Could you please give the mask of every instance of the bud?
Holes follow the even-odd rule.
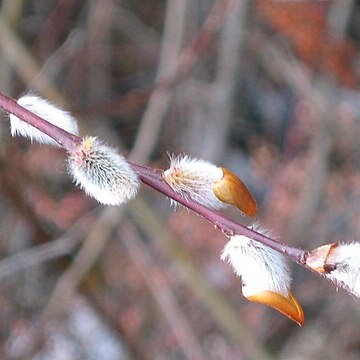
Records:
[[[186,198],[190,198],[210,208],[219,209],[224,207],[228,204],[234,205],[247,215],[254,216],[256,212],[256,201],[243,182],[235,175],[225,168],[218,167],[209,162],[185,155],[183,156],[170,156],[170,166],[168,170],[164,171],[163,178],[173,190]]]
[[[313,250],[307,258],[306,263],[310,268],[316,271],[335,283],[336,284],[343,287],[355,296],[360,298],[360,243],[354,242],[355,243],[341,244],[334,243],[322,246]]]
[[[76,184],[80,186],[86,193],[102,203],[108,205],[119,205],[126,202],[135,197],[140,186],[140,182],[138,177],[124,157],[117,153],[116,150],[105,145],[95,137],[85,137],[82,142],[74,152],[70,154],[68,162],[69,170]]]
[[[220,180],[223,176],[223,172],[221,168],[217,167],[209,162],[191,157],[186,155],[182,156],[174,156],[170,156],[170,166],[168,170],[164,171],[163,178],[172,189],[186,198],[190,198],[210,208],[219,209],[225,206],[225,204],[216,198],[212,190],[212,182]]]
[[[17,103],[28,110],[52,124],[57,126],[70,133],[77,135],[78,133],[78,128],[76,119],[68,112],[63,110],[42,98],[34,95],[25,95],[17,100]],[[23,121],[14,115],[10,114],[10,120],[11,132],[12,136],[22,136],[29,139],[32,142],[36,142],[56,146],[60,146],[57,142],[39,130]]]
[[[268,247],[245,236],[236,235],[231,237],[230,241],[226,244],[221,255],[221,259],[228,262],[233,268],[236,275],[242,278],[242,293],[248,300],[266,305],[272,307],[300,325],[304,323],[304,315],[301,307],[294,295],[290,292],[291,282],[290,270],[283,255]],[[269,236],[268,232],[256,223],[253,227],[254,230],[263,234]]]

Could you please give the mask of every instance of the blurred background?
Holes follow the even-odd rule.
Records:
[[[166,169],[169,153],[186,153],[226,166],[241,177],[256,196],[260,209],[259,218],[281,241],[308,249],[336,241],[352,242],[360,239],[360,175],[359,171],[360,105],[360,2],[353,0],[324,1],[217,0],[1,0],[0,5],[0,92],[16,98],[28,92],[38,94],[72,112],[78,119],[82,133],[100,137],[112,146],[116,146],[138,163]],[[99,206],[71,183],[66,171],[66,157],[63,151],[11,138],[6,114],[0,113],[0,140],[0,359],[64,360],[171,359],[360,359],[360,303],[326,281],[293,264],[293,290],[305,310],[306,321],[302,329],[273,310],[250,302],[242,297],[240,282],[230,267],[218,258],[227,238],[205,221],[182,208],[172,212],[168,199],[144,186],[137,199],[122,207],[110,208]],[[224,212],[236,221],[249,225],[250,220],[230,208]]]

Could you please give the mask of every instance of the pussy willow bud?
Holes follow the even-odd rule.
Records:
[[[182,156],[173,156],[170,157],[170,167],[163,174],[164,179],[173,190],[186,198],[192,199],[208,207],[216,209],[222,208],[226,205],[216,198],[212,190],[212,183],[221,179],[223,175],[223,172],[221,168],[215,166],[209,162],[191,157],[186,155]]]
[[[33,95],[25,95],[17,100],[18,104],[42,118],[50,123],[55,125],[75,135],[78,135],[78,128],[76,119],[68,112],[61,109],[43,98]],[[47,135],[13,115],[11,113],[10,120],[11,132],[12,136],[22,136],[29,139],[32,142],[36,142],[55,146],[59,146],[59,144]]]
[[[119,205],[126,202],[135,197],[138,191],[140,184],[139,178],[128,163],[125,158],[116,152],[116,150],[105,145],[95,137],[85,137],[82,142],[74,152],[70,154],[68,162],[69,170],[76,184],[80,186],[86,193],[96,199],[101,203],[109,205]]]
[[[236,235],[231,237],[230,241],[226,244],[221,255],[221,260],[227,260],[232,267],[237,276],[241,277],[242,283],[242,293],[248,300],[266,305],[272,307],[300,325],[304,323],[304,315],[301,307],[294,295],[290,292],[291,282],[290,270],[283,255],[268,247],[245,236]],[[257,224],[253,225],[254,230],[268,236],[268,232]]]
[[[306,260],[306,263],[309,267],[323,275],[335,283],[345,288],[355,296],[360,298],[360,243],[354,242],[355,243],[339,244],[335,243],[322,246],[313,250]]]
[[[256,215],[256,201],[241,180],[228,170],[224,168],[218,167],[209,162],[185,155],[183,156],[170,156],[170,167],[163,174],[163,178],[173,190],[186,198],[190,198],[210,208],[218,209],[230,204],[237,206],[241,211],[250,216]]]

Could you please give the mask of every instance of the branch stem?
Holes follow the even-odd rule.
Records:
[[[157,191],[186,207],[210,222],[216,228],[222,231],[226,236],[241,235],[248,237],[265,245],[285,255],[295,262],[306,267],[306,259],[309,253],[308,251],[290,246],[265,236],[229,219],[218,212],[210,209],[189,198],[186,198],[174,191],[162,178],[162,170],[130,163],[132,167],[139,176],[142,182]],[[41,131],[52,138],[62,147],[69,152],[73,152],[81,142],[81,138],[70,133],[50,123],[19,105],[15,100],[0,93],[0,109],[12,114]]]

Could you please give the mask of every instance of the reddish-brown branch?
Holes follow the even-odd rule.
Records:
[[[302,266],[306,266],[306,258],[308,255],[308,251],[290,246],[267,237],[227,218],[218,212],[210,209],[189,198],[184,197],[172,190],[170,186],[162,179],[162,170],[156,169],[135,164],[131,164],[133,168],[138,174],[142,182],[151,187],[157,191],[181,204],[207,220],[220,230],[227,236],[240,235],[246,236],[255,240],[285,255]],[[50,123],[20,106],[16,101],[0,93],[0,108],[5,111],[14,115],[48,135],[57,142],[65,149],[70,152],[74,151],[81,142],[81,138],[69,133],[62,129]]]

